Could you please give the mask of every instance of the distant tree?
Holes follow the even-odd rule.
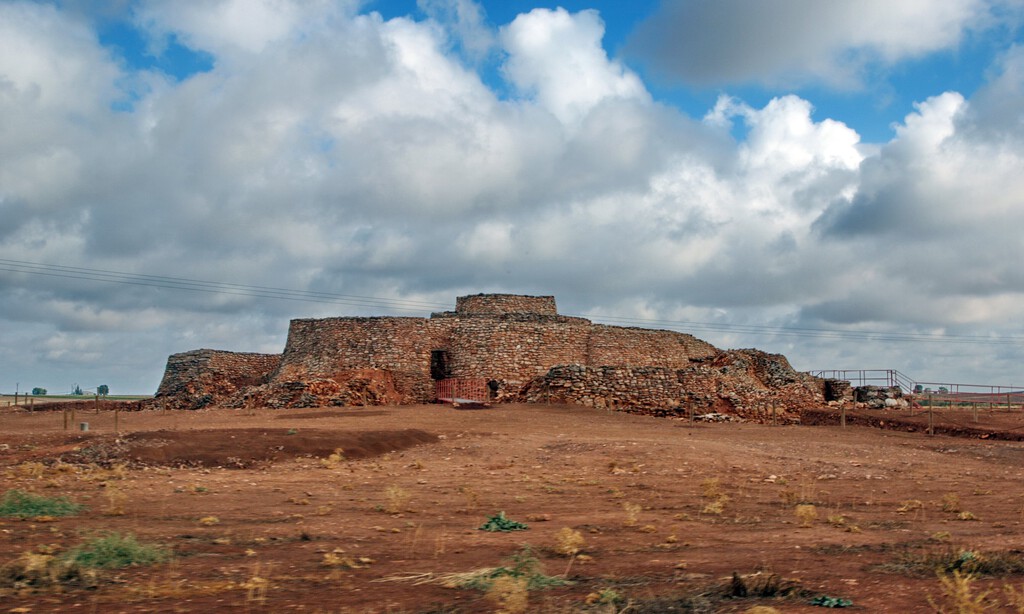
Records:
[[[943,394],[947,394],[949,391],[949,389],[947,387],[941,386],[938,388],[938,392]]]
[[[914,388],[914,392],[915,394],[919,394],[923,392],[924,390],[923,385],[919,384],[916,384]]]
[[[72,394],[75,395],[82,395],[84,394],[80,386],[76,384]]]
[[[103,396],[107,396],[109,393],[109,388],[108,386],[104,384],[97,387],[97,394]]]
[[[35,396],[42,396],[47,394],[47,389],[39,387],[36,387],[32,389],[31,394]]]

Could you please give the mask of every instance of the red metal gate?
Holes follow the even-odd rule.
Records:
[[[440,402],[453,403],[469,402],[484,403],[489,401],[490,397],[486,378],[448,378],[436,381],[435,390],[435,399]]]

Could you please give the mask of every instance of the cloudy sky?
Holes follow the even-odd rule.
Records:
[[[1024,0],[601,0],[581,1],[368,0],[0,0],[0,393],[45,386],[52,393],[107,384],[113,393],[153,393],[169,354],[200,348],[279,353],[291,318],[339,315],[423,315],[453,307],[455,295],[483,292],[555,294],[561,311],[600,321],[688,331],[721,347],[754,347],[786,354],[797,369],[894,368],[925,381],[1024,385]]]

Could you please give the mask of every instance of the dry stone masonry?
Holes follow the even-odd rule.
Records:
[[[824,399],[824,381],[794,371],[784,357],[751,350],[723,351],[688,334],[671,331],[600,325],[583,318],[558,315],[554,297],[501,294],[481,294],[456,298],[456,311],[435,313],[428,318],[392,317],[350,317],[292,320],[282,355],[246,354],[201,350],[172,355],[154,402],[161,406],[198,408],[215,403],[230,407],[306,407],[424,403],[433,401],[437,379],[486,379],[495,401],[560,402],[662,415],[717,412],[764,420],[772,410],[782,419],[804,406],[820,406]]]
[[[172,355],[168,360],[164,376],[155,397],[163,400],[163,406],[193,409],[204,407],[246,388],[265,384],[277,369],[281,359],[280,355],[245,353],[201,349]]]

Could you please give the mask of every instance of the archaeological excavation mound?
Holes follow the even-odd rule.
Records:
[[[428,317],[346,317],[292,320],[282,355],[242,353],[202,349],[171,355],[153,403],[160,407],[196,409],[212,405],[238,408],[348,406],[424,403],[446,398],[493,402],[536,402],[567,403],[661,415],[680,415],[717,413],[764,421],[791,419],[799,409],[822,405],[824,381],[793,370],[784,356],[752,350],[723,350],[681,332],[595,324],[583,318],[558,315],[554,297],[499,294],[480,294],[457,298],[455,311],[435,313]]]

